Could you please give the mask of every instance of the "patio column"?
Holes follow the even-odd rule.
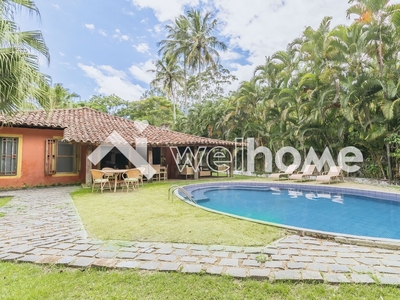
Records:
[[[90,170],[92,169],[92,163],[88,158],[88,156],[93,152],[92,147],[91,145],[87,145],[86,148],[86,156],[85,173],[85,181],[86,185],[91,186],[92,182]]]
[[[231,147],[227,149],[229,150],[232,160],[231,158],[231,160],[229,164],[229,177],[233,177],[234,165],[234,148]]]
[[[197,162],[198,148],[198,146],[194,146],[194,160],[193,164],[195,172],[194,173],[194,179],[199,179],[198,160]]]

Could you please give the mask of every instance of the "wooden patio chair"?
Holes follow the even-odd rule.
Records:
[[[139,187],[138,186],[139,182],[139,178],[141,173],[139,169],[129,169],[124,173],[125,175],[124,181],[127,189],[127,193],[129,191],[129,187],[132,186],[132,190],[134,190]]]
[[[342,167],[340,166],[332,166],[329,171],[328,173],[321,175],[316,177],[316,181],[328,182],[330,184],[332,180],[336,180],[336,182],[339,182],[341,177],[343,181],[343,178]]]
[[[104,177],[104,173],[101,170],[93,169],[91,170],[90,170],[92,178],[92,191],[93,193],[96,184],[99,185],[102,194],[105,184],[109,183],[108,184],[108,185],[111,192],[111,187],[109,179],[106,177]]]
[[[285,172],[274,173],[269,176],[269,178],[274,178],[280,180],[281,177],[287,178],[294,173],[298,166],[294,164],[288,166]]]
[[[299,180],[303,181],[303,179],[310,179],[310,178],[313,174],[315,170],[316,166],[314,165],[306,165],[306,166],[303,172],[298,172],[300,173],[293,174],[289,176],[289,179],[295,180]]]

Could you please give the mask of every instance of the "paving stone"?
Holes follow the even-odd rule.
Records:
[[[349,268],[347,266],[343,265],[329,264],[329,269],[333,272],[341,273],[345,273],[350,272]]]
[[[291,243],[290,248],[295,249],[299,249],[303,250],[308,249],[308,246],[307,245],[299,244],[292,244]]]
[[[200,273],[202,269],[202,265],[198,264],[184,264],[182,270],[183,273]]]
[[[274,260],[282,261],[286,260],[286,261],[290,260],[290,259],[289,255],[271,255],[273,261]]]
[[[352,281],[356,283],[361,283],[366,284],[375,283],[375,282],[369,275],[365,274],[351,274],[350,276]]]
[[[243,252],[249,254],[256,253],[260,253],[262,252],[262,248],[254,247],[247,247],[243,249]]]
[[[121,252],[138,252],[139,250],[139,248],[135,247],[123,247],[118,250]],[[172,247],[171,250],[172,252]]]
[[[110,251],[100,251],[102,252],[98,252],[95,257],[98,258],[112,258],[117,257],[115,256],[119,253],[118,252]]]
[[[173,261],[177,260],[177,256],[175,255],[162,255],[158,257],[158,260],[163,261]]]
[[[70,250],[65,250],[58,253],[61,256],[74,256],[78,254],[79,252],[80,254],[80,251]]]
[[[208,250],[211,251],[222,251],[224,247],[221,245],[212,245],[208,247]]]
[[[172,248],[162,248],[158,249],[155,253],[156,254],[171,254],[173,250]]]
[[[400,269],[387,267],[377,266],[375,266],[374,269],[381,273],[396,274],[400,274]]]
[[[335,262],[336,261],[332,258],[322,257],[315,257],[314,260],[315,262],[319,263],[334,264]]]
[[[280,252],[281,255],[297,255],[299,254],[299,250],[295,249],[282,249]]]
[[[189,248],[189,249],[193,251],[206,251],[208,247],[209,246],[201,245],[194,245]]]
[[[273,255],[275,255],[279,253],[279,250],[271,248],[264,248],[263,251],[264,254]]]
[[[345,275],[341,274],[324,274],[324,279],[329,283],[350,283],[350,281]]]
[[[373,266],[376,265],[380,265],[380,262],[378,260],[369,258],[357,258],[356,260],[361,263],[367,265]]]
[[[390,285],[400,285],[400,277],[386,276],[378,276],[378,279],[381,284]]]
[[[216,251],[218,252],[214,252],[212,255],[216,257],[221,257],[225,258],[229,257],[230,253],[228,252],[222,252]]]
[[[92,267],[105,268],[114,268],[115,266],[118,262],[118,260],[114,259],[109,259],[103,258],[105,259],[95,259],[93,263],[91,265]]]
[[[358,265],[356,266],[351,266],[351,269],[356,272],[361,273],[373,273],[376,271],[372,268],[364,265]]]
[[[385,255],[386,259],[391,260],[395,260],[400,261],[400,255],[391,254],[387,254]]]
[[[312,281],[323,281],[323,278],[319,272],[315,271],[312,271],[306,270],[301,272],[302,278],[303,280]]]
[[[155,260],[157,256],[153,254],[141,254],[137,256],[136,259],[139,260],[151,261]]]
[[[191,254],[193,256],[209,256],[210,254],[210,252],[208,251],[203,250],[205,251],[192,251]]]
[[[292,256],[292,259],[297,262],[313,262],[313,259],[311,257],[305,256]]]
[[[304,269],[305,267],[305,263],[299,262],[289,262],[287,263],[288,269]]]
[[[311,263],[309,264],[308,265],[308,269],[314,271],[326,272],[328,271],[328,267],[324,264],[320,263]]]
[[[278,269],[284,269],[285,267],[283,262],[279,261],[269,261],[265,262],[265,264],[266,269],[267,268]]]
[[[212,257],[203,257],[199,262],[199,263],[206,264],[214,264],[217,260],[216,258]]]
[[[148,248],[152,247],[153,244],[148,242],[136,242],[135,245],[136,247],[141,248]]]
[[[243,248],[242,247],[232,246],[226,246],[225,249],[225,251],[230,252],[241,252]]]
[[[116,258],[123,259],[132,259],[136,257],[137,257],[138,254],[137,253],[127,252],[119,252],[116,256]]]
[[[249,260],[243,260],[242,264],[243,266],[252,267],[257,267],[261,266],[261,263],[256,260],[252,260],[248,259]]]
[[[12,253],[23,254],[30,251],[34,249],[34,247],[26,245],[21,246],[17,247],[11,250]]]
[[[147,262],[140,264],[139,268],[145,270],[155,270],[159,267],[160,263],[152,261],[148,261],[150,262]]]
[[[269,279],[270,271],[269,269],[250,269],[249,272],[249,277],[254,278],[262,278]]]
[[[147,247],[149,248],[144,248],[138,249],[138,251],[137,252],[149,254],[155,252],[156,250],[156,249],[152,247]]]
[[[69,262],[69,266],[74,267],[87,267],[91,265],[94,261],[94,259],[93,258],[79,257],[70,263]]]
[[[379,248],[375,248],[374,251],[377,253],[393,253],[393,250]]]
[[[338,252],[338,257],[345,258],[360,258],[360,254],[358,253],[346,252],[342,253]]]
[[[65,257],[61,257],[56,263],[57,264],[63,265],[67,265],[72,262],[75,258],[74,256],[63,256]]]
[[[212,266],[206,269],[206,273],[217,275],[221,275],[223,270],[223,267],[217,266]]]
[[[338,264],[345,265],[358,265],[358,264],[354,259],[340,258],[336,258],[334,259]]]
[[[41,256],[35,255],[26,255],[17,259],[18,262],[27,262],[34,263],[40,260],[41,258]]]
[[[229,275],[236,278],[245,278],[246,276],[246,269],[244,268],[237,268],[229,267],[231,268],[227,268],[225,272],[226,275]]]
[[[219,263],[219,265],[226,266],[232,266],[237,267],[238,265],[238,259],[234,259],[222,258]]]
[[[383,259],[382,258],[381,263],[387,267],[400,267],[400,261],[394,260]]]
[[[62,243],[60,244],[59,244],[53,247],[53,248],[58,249],[65,250],[70,248],[74,246],[75,246],[75,244],[69,243]]]
[[[97,256],[95,255],[99,252],[97,251],[85,251],[80,253],[79,252],[78,256],[91,257]]]
[[[2,259],[2,260],[7,261],[12,261],[17,259],[24,256],[22,255],[24,254],[9,254],[9,255],[3,258]]]
[[[351,247],[350,249],[355,252],[366,253],[368,253],[372,251],[368,248],[362,247]]]
[[[159,268],[160,271],[178,271],[180,267],[180,263],[166,262],[168,263],[162,263],[160,267]]]
[[[44,255],[46,256],[41,256],[41,259],[35,263],[46,264],[56,264],[57,261],[60,260],[60,256],[52,255]]]
[[[123,261],[119,262],[116,266],[118,268],[126,268],[130,269],[137,268],[139,267],[140,263],[136,261]]]
[[[188,245],[186,244],[181,244],[175,243],[171,246],[173,246],[173,248],[180,249],[187,249],[188,247]]]
[[[185,250],[181,249],[176,249],[178,250],[174,250],[171,254],[173,254],[179,256],[188,256],[189,254],[189,252]]]
[[[231,258],[238,259],[246,259],[248,258],[248,254],[242,253],[232,253]]]
[[[85,251],[89,249],[89,248],[93,246],[90,244],[80,244],[75,246],[71,248],[70,249],[70,250]]]
[[[196,262],[200,259],[198,257],[184,256],[186,257],[182,257],[180,260],[183,262]]]
[[[281,271],[276,271],[274,274],[274,279],[277,280],[299,280],[301,279],[301,275],[299,271],[291,270],[285,270]]]

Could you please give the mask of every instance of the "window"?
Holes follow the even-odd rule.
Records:
[[[1,142],[0,145],[0,176],[12,176],[17,175],[18,152],[18,138],[10,137],[0,137]]]
[[[77,144],[65,142],[59,140],[51,139],[46,139],[46,149],[45,172],[46,174],[67,173],[78,173],[80,170],[80,163],[79,148]]]

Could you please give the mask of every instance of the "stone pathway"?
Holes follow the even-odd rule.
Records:
[[[14,198],[8,204],[0,209],[0,213],[5,213],[5,217],[0,217],[0,260],[10,261],[65,265],[75,267],[135,268],[143,270],[174,271],[188,273],[204,272],[217,275],[225,274],[240,278],[250,277],[271,280],[297,280],[336,283],[350,282],[357,283],[376,283],[400,285],[400,250],[394,250],[337,243],[332,241],[294,235],[289,236],[263,247],[239,247],[216,245],[211,246],[187,244],[130,242],[124,241],[101,241],[88,238],[79,216],[69,194],[75,188],[69,187],[36,189],[6,192],[1,192],[0,196],[13,194]]]

